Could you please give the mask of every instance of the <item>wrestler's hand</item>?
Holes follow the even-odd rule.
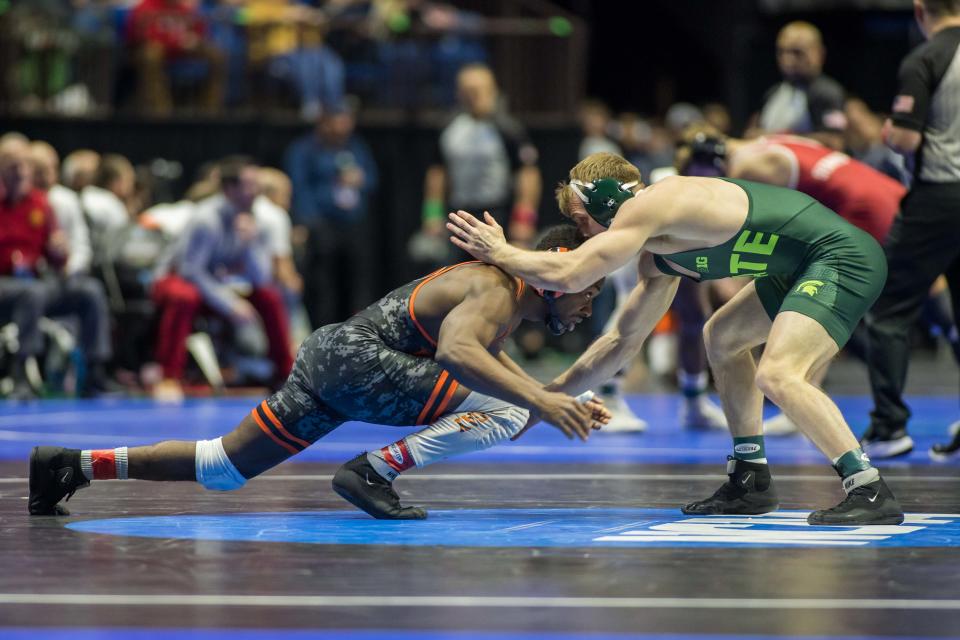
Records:
[[[591,428],[595,430],[599,430],[605,425],[609,423],[612,418],[612,413],[604,404],[603,400],[595,396],[584,405],[591,410],[593,422]]]
[[[447,229],[453,234],[450,239],[454,245],[469,253],[478,259],[493,264],[497,264],[497,256],[508,246],[502,228],[488,212],[484,212],[485,224],[466,211],[461,210],[447,215],[450,221],[446,225]]]
[[[539,404],[538,409],[542,415],[542,419],[559,429],[570,439],[577,437],[584,441],[588,439],[594,420],[594,410],[589,406],[566,394],[547,392]]]
[[[591,429],[595,430],[599,430],[612,419],[612,414],[605,406],[603,400],[597,397],[593,397],[586,401],[578,397],[578,401],[591,411],[592,422]],[[542,417],[538,411],[531,411],[528,420],[522,429],[515,435],[511,437],[511,441],[515,441],[533,426],[541,421]]]

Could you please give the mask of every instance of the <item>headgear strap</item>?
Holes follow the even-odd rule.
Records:
[[[611,177],[606,177],[590,182],[586,182],[571,178],[569,185],[583,203],[588,214],[598,223],[608,229],[621,204],[634,196],[632,189],[638,185],[640,181],[623,182]]]
[[[556,300],[565,293],[562,292],[552,291],[539,288],[535,288],[536,292],[547,302],[548,311],[545,323],[553,335],[562,335],[566,328],[558,316],[556,308]],[[551,247],[545,251],[552,252],[567,252],[571,250],[564,247]]]

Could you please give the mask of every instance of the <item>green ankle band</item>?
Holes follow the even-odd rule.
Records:
[[[859,472],[869,470],[873,467],[867,455],[858,447],[845,453],[834,463],[834,467],[841,478],[846,478]]]
[[[750,461],[766,458],[764,443],[764,438],[761,434],[760,436],[734,437],[734,458],[739,460]]]

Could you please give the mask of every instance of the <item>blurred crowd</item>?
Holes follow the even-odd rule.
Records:
[[[338,233],[364,221],[377,180],[377,168],[363,140],[354,133],[355,115],[346,105],[320,115],[314,130],[290,144],[285,170],[261,166],[252,158],[234,155],[205,164],[180,200],[157,202],[148,167],[136,167],[121,155],[80,148],[62,158],[50,144],[9,131],[0,138],[0,264],[0,348],[5,376],[3,392],[11,398],[30,398],[45,390],[86,396],[146,388],[161,398],[181,398],[183,381],[195,381],[215,388],[230,384],[278,385],[289,374],[293,352],[312,327],[340,319],[369,302],[370,291],[354,290],[355,279],[343,277],[347,288],[335,282],[350,263],[369,270],[361,255],[344,256]]]
[[[361,97],[368,104],[396,108],[441,108],[453,105],[455,72],[465,63],[486,61],[487,54],[480,35],[481,17],[444,3],[419,0],[14,0],[0,4],[0,108],[26,113],[51,112],[69,115],[101,114],[124,109],[142,114],[167,115],[176,112],[219,113],[225,109],[296,110],[306,118],[316,117],[325,107],[338,106],[347,92]]]

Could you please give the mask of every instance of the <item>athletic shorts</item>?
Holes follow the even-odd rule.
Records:
[[[850,231],[837,236],[815,247],[810,258],[804,261],[793,276],[768,276],[755,279],[756,291],[771,320],[780,312],[793,311],[811,318],[823,326],[840,348],[844,346],[859,322],[871,307],[884,287],[887,273],[887,262],[882,249],[870,234],[851,226]]]
[[[253,410],[253,418],[267,435],[292,452],[299,452],[343,423],[352,420],[380,424],[406,426],[432,423],[451,408],[450,403],[459,386],[458,382],[432,358],[415,356],[392,349],[386,345],[374,329],[360,322],[348,322],[322,327],[305,340],[297,355],[292,372],[283,387]]]

